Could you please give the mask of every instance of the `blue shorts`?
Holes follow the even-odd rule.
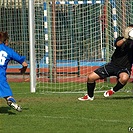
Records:
[[[7,81],[0,81],[0,97],[3,97],[1,98],[9,96],[13,96],[12,90],[11,89]]]

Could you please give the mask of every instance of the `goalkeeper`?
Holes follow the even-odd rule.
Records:
[[[12,60],[16,61],[23,66],[20,70],[22,75],[23,74],[24,74],[26,70],[28,65],[27,64],[24,60],[25,60],[25,57],[23,56],[21,56],[12,49],[6,45],[8,45],[9,36],[8,38],[8,33],[6,32],[0,32],[0,80],[1,78],[0,83],[0,96],[1,98],[5,98],[5,101],[6,99],[8,105],[14,109],[18,111],[22,111],[21,105],[20,107],[16,102],[17,101],[13,98],[13,94],[11,89],[7,81],[6,75],[6,71],[7,67],[9,61]]]
[[[87,80],[87,94],[84,96],[80,98],[78,98],[79,100],[84,101],[89,100],[93,100],[94,98],[94,91],[96,83],[96,80],[101,79],[103,79],[112,76],[116,76],[117,78],[117,84],[109,90],[104,92],[104,97],[108,97],[112,95],[124,87],[128,81],[130,77],[133,60],[133,38],[129,36],[130,31],[133,29],[133,24],[131,25],[129,25],[125,30],[124,36],[122,37],[118,37],[115,42],[115,46],[116,48],[111,58],[111,61],[108,63],[100,67],[93,72],[88,75]]]

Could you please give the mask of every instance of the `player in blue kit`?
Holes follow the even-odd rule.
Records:
[[[13,48],[8,47],[8,39],[9,41],[8,33],[6,32],[0,32],[0,96],[1,98],[5,98],[5,101],[6,99],[8,105],[14,109],[18,111],[22,111],[22,107],[17,104],[15,99],[14,99],[12,91],[7,81],[6,72],[7,66],[9,61],[12,60],[16,61],[23,66],[20,70],[21,74],[24,74],[26,70],[28,65],[25,61],[25,57],[23,56],[21,56],[12,49]]]

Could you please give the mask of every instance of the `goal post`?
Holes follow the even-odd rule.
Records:
[[[34,0],[29,0],[29,43],[30,59],[30,91],[34,93],[35,91],[36,93],[36,69],[35,54],[35,36],[34,32],[35,34],[35,27],[34,29],[35,25],[34,21],[35,21],[34,15],[35,17],[34,6]]]
[[[133,20],[130,18],[131,14],[130,12],[128,15],[129,7],[133,8],[132,7],[131,1],[123,1],[119,2],[115,0],[102,0],[68,1],[57,1],[53,0],[53,1],[44,2],[37,3],[35,12],[43,8],[44,12],[44,20],[40,24],[44,23],[44,49],[42,53],[42,47],[37,46],[40,53],[37,53],[39,58],[39,71],[37,72],[38,78],[37,76],[36,88],[38,92],[78,92],[86,90],[86,79],[87,75],[101,65],[102,65],[109,61],[113,51],[114,51],[114,42],[118,35],[122,35],[123,27],[129,24]],[[98,80],[97,83],[96,90],[100,90],[108,87],[107,80]],[[112,76],[112,79],[109,78],[108,82],[115,82]],[[42,12],[38,15],[42,16]],[[38,31],[36,34],[40,34]],[[42,3],[44,4],[42,8]]]

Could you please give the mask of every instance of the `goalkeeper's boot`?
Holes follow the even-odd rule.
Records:
[[[18,105],[13,97],[11,97],[7,99],[7,104],[12,108],[20,112],[22,111],[22,107]]]
[[[78,100],[82,101],[86,101],[89,100],[91,101],[95,98],[93,97],[89,97],[87,93],[85,96],[78,98]]]
[[[109,97],[115,93],[112,88],[111,90],[110,88],[110,90],[104,92],[104,97]]]

